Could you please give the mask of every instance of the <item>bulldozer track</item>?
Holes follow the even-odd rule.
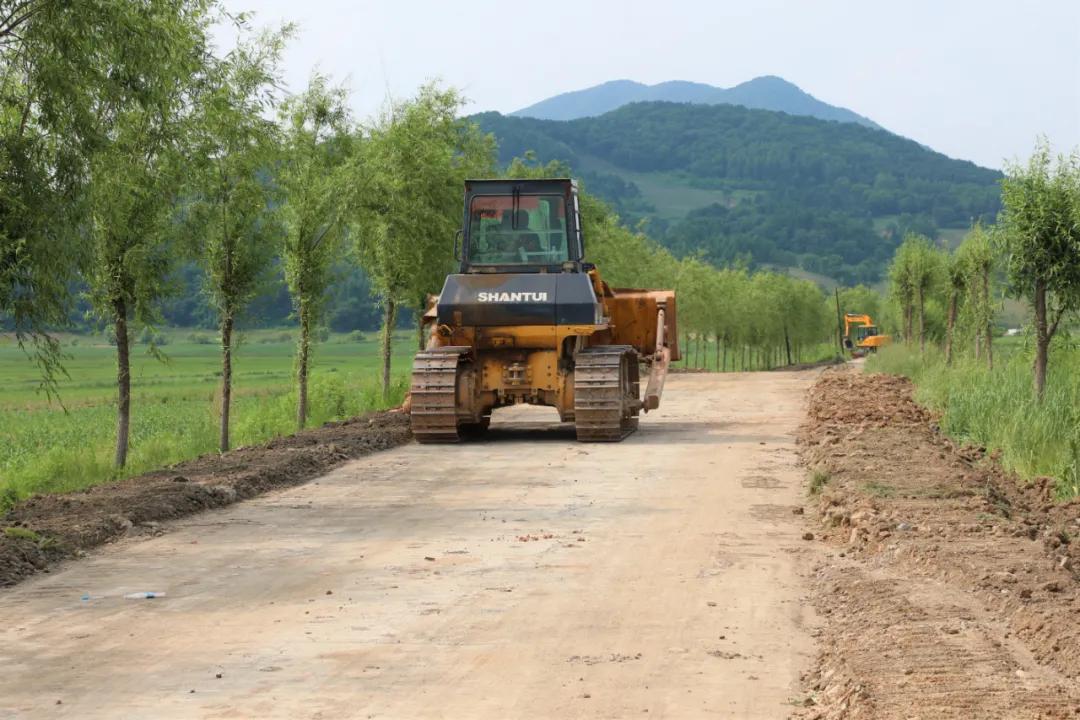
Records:
[[[418,352],[414,359],[410,390],[411,398],[411,429],[416,440],[420,443],[453,443],[459,441],[457,406],[457,382],[461,359],[470,351],[468,347],[449,346]]]
[[[587,348],[577,354],[575,372],[575,412],[577,440],[587,442],[613,442],[621,440],[638,428],[639,394],[639,374],[636,354],[630,346],[613,345]]]

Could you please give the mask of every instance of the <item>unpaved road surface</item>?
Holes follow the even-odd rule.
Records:
[[[813,663],[815,619],[804,596],[804,571],[823,551],[803,539],[803,517],[792,512],[806,497],[793,443],[808,387],[818,372],[672,376],[662,410],[643,419],[639,433],[618,445],[580,445],[546,413],[513,412],[498,418],[488,440],[449,447],[408,445],[347,464],[315,482],[168,524],[160,537],[128,538],[0,593],[0,717],[311,718],[783,718],[800,695],[800,672]],[[123,599],[137,590],[167,593],[156,601]]]

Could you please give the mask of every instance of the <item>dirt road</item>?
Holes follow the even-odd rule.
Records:
[[[805,498],[793,443],[807,388],[817,372],[672,376],[662,410],[645,418],[637,435],[618,445],[580,445],[546,413],[529,409],[500,416],[487,441],[449,447],[409,445],[352,462],[315,482],[170,524],[162,537],[124,540],[0,594],[0,717],[411,718],[786,717],[814,651],[802,572],[821,551],[800,538],[807,528],[793,510]],[[166,593],[156,600],[124,599],[138,590]]]

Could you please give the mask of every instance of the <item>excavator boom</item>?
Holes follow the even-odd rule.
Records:
[[[891,344],[891,336],[880,334],[871,317],[865,314],[846,313],[844,317],[844,345],[854,353],[861,354],[868,352],[875,352],[879,348]],[[852,331],[854,327],[854,336]]]

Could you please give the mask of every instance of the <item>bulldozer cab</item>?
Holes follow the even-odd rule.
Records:
[[[542,180],[466,180],[461,273],[544,273],[581,272],[584,250],[581,232],[577,183],[570,179],[546,179]]]
[[[461,242],[454,245],[461,272],[448,275],[438,296],[432,296],[422,322],[431,328],[426,348],[416,354],[408,403],[413,434],[420,443],[453,442],[487,428],[494,410],[518,404],[554,407],[564,422],[574,422],[577,439],[590,442],[621,440],[637,427],[639,413],[658,408],[669,363],[678,357],[675,291],[609,287],[584,256],[577,183],[570,179],[528,179],[466,180]],[[649,378],[642,394],[640,369],[647,365]]]

